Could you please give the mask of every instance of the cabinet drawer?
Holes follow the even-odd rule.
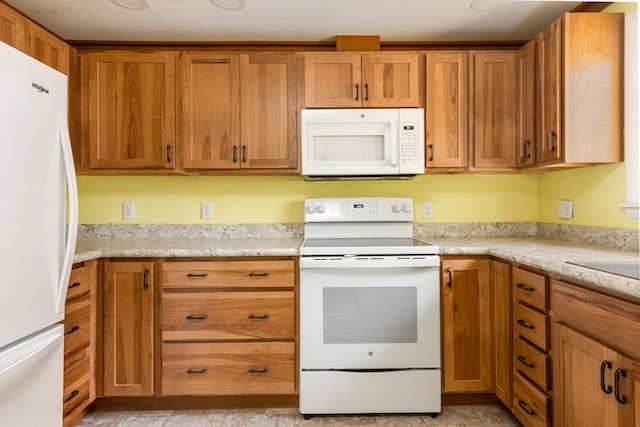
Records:
[[[513,362],[515,369],[522,373],[531,380],[539,387],[544,390],[550,390],[551,383],[550,380],[550,357],[516,336],[514,340],[513,353]]]
[[[241,287],[293,287],[295,283],[295,266],[293,260],[277,260],[259,261],[211,261],[189,262],[166,262],[162,264],[162,283],[164,288],[192,288],[209,287],[218,288]]]
[[[64,368],[64,380],[63,403],[63,416],[65,416],[80,406],[85,407],[89,404],[90,394],[90,358],[88,350],[86,351],[80,351],[69,357],[65,357]]]
[[[239,395],[262,394],[288,394],[295,393],[295,369],[294,342],[261,342],[259,343],[164,343],[162,358],[162,393],[166,395]]]
[[[547,279],[544,275],[531,272],[520,268],[514,267],[512,276],[513,292],[514,299],[522,301],[535,307],[546,312],[549,308],[549,287]]]
[[[82,347],[88,347],[90,342],[90,295],[86,295],[66,303],[65,311],[64,330],[64,351],[66,355],[75,350]]]
[[[91,284],[94,279],[95,271],[95,263],[91,263],[78,267],[72,269],[71,273],[66,297],[67,301],[89,292],[91,289]]]
[[[529,308],[519,303],[515,303],[513,311],[513,331],[516,336],[520,336],[531,342],[546,352],[549,348],[549,316]]]
[[[253,339],[293,339],[295,334],[294,295],[293,291],[263,291],[253,292],[162,293],[162,340],[206,340]]]
[[[513,413],[524,426],[545,427],[549,425],[550,405],[550,398],[545,394],[541,392],[533,386],[524,378],[520,374],[515,374],[513,388]]]

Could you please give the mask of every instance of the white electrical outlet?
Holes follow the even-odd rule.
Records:
[[[572,219],[573,217],[573,201],[571,200],[565,200],[561,199],[560,201],[559,199],[558,212],[558,217],[562,219]]]
[[[422,202],[422,218],[428,219],[433,217],[433,207],[432,202],[428,201],[424,202]]]
[[[201,219],[205,220],[209,220],[212,219],[213,215],[213,206],[212,202],[205,201],[207,202],[201,202]]]
[[[122,216],[124,220],[133,220],[135,217],[135,207],[134,202],[123,202],[123,207]]]

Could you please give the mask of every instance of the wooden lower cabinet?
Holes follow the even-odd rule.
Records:
[[[609,426],[613,427],[636,426],[640,424],[639,374],[640,346],[640,305],[606,295],[563,281],[554,281],[552,285],[553,343],[554,423],[558,427],[581,426]]]
[[[293,395],[297,394],[297,365],[296,361],[297,335],[296,311],[297,267],[295,259],[254,259],[235,259],[166,261],[162,263],[162,395],[169,396],[191,395],[212,396]]]
[[[154,281],[154,262],[150,260],[128,260],[122,261],[106,260],[104,268],[103,323],[103,377],[104,396],[149,396],[153,394],[154,364]]]
[[[163,363],[162,367],[163,395],[230,395],[295,393],[295,346],[293,342],[249,342],[229,343],[208,342],[204,343],[163,343]]]
[[[87,408],[95,398],[96,311],[96,293],[98,260],[93,260],[73,265],[68,287],[65,307],[64,334],[64,371],[63,406],[63,425],[66,427],[75,425],[87,412]]]
[[[493,392],[507,407],[511,407],[512,372],[511,365],[512,344],[511,325],[511,264],[496,260],[490,260],[490,267],[491,298],[492,314],[491,320],[492,324],[493,380]]]
[[[443,257],[441,270],[443,347],[443,392],[491,392],[493,388],[492,377],[491,312],[489,258],[476,258],[464,259]]]

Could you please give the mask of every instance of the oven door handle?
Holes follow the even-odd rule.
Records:
[[[345,268],[354,269],[361,268],[415,268],[434,267],[439,268],[440,264],[440,258],[436,255],[418,256],[411,255],[407,256],[371,256],[367,257],[353,256],[328,256],[324,257],[312,256],[300,258],[300,269],[330,269]]]

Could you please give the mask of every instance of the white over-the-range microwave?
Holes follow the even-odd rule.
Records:
[[[425,173],[424,134],[424,108],[396,108],[394,109],[302,109],[301,114],[301,136],[302,174],[308,178],[409,177]]]

